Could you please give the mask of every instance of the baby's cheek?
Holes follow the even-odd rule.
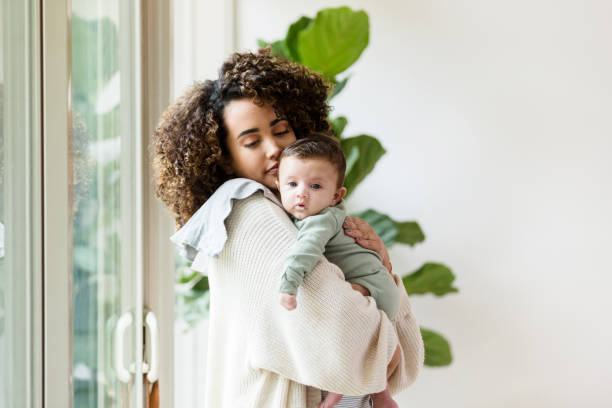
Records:
[[[281,195],[281,202],[285,211],[289,212],[289,214],[291,209],[290,200],[286,197]]]

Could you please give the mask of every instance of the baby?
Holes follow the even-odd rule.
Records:
[[[377,253],[359,246],[352,237],[347,236],[344,232],[342,226],[346,215],[342,208],[341,201],[347,192],[343,185],[346,166],[345,158],[337,139],[323,135],[312,135],[293,143],[281,153],[277,184],[283,206],[291,216],[299,231],[296,243],[286,261],[280,285],[280,304],[290,311],[297,307],[296,295],[298,286],[302,283],[305,275],[311,271],[323,256],[341,268],[347,281],[358,291],[375,299],[377,306],[393,319],[399,311],[399,291],[390,273],[383,265]],[[387,386],[384,391],[371,395],[375,407],[398,407],[391,397]],[[332,407],[341,399],[341,395],[329,392],[319,407]]]

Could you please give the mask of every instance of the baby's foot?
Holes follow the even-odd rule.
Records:
[[[399,408],[398,404],[393,400],[387,386],[387,388],[383,391],[375,394],[371,394],[371,398],[373,403],[373,408]]]
[[[280,304],[288,310],[292,310],[296,308],[297,304],[296,297],[297,296],[286,293],[280,293],[279,298],[279,300]]]
[[[328,392],[325,398],[318,406],[318,408],[332,408],[341,400],[342,396],[341,394],[331,393],[333,392]]]

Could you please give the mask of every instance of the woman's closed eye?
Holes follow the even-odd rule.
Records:
[[[290,131],[288,130],[286,130],[279,132],[273,134],[278,137],[283,136],[290,133]]]
[[[252,148],[250,147],[255,147],[259,142],[259,140],[253,140],[253,141],[243,145],[245,146],[243,147]]]

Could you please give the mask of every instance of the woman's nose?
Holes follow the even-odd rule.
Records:
[[[266,154],[269,159],[277,159],[280,154],[282,150],[282,148],[279,144],[275,139],[269,139],[266,145]]]

